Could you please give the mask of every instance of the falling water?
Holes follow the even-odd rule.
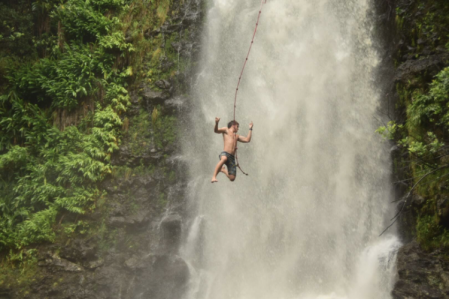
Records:
[[[388,151],[374,132],[381,118],[377,113],[380,104],[379,87],[375,86],[374,73],[380,61],[374,47],[372,18],[373,4],[371,0],[269,0],[265,6],[251,55],[240,87],[236,118],[240,123],[240,134],[247,135],[249,121],[254,121],[253,140],[248,144],[239,144],[239,156],[242,166],[249,176],[239,173],[234,183],[229,182],[223,174],[218,175],[218,184],[209,183],[223,145],[221,136],[213,133],[215,115],[222,118],[220,126],[226,126],[233,113],[233,96],[238,77],[257,19],[259,0],[208,0],[199,71],[194,88],[194,107],[184,143],[185,154],[189,161],[191,230],[187,233],[182,254],[191,267],[192,278],[187,299],[264,299],[331,298],[372,299],[389,298],[394,276],[394,256],[400,242],[392,235],[378,238],[392,210]]]

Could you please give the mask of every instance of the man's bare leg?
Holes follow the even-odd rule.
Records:
[[[220,171],[224,164],[227,160],[227,158],[226,156],[222,156],[220,161],[218,163],[214,171],[214,174],[212,178],[211,183],[219,182],[218,181],[216,178],[216,177]]]
[[[229,179],[229,175],[226,167],[223,165],[221,169],[222,174],[223,172]]]
[[[225,166],[222,166],[221,172],[222,172],[227,176],[230,181],[234,181],[235,180],[235,176],[233,175],[229,175],[229,174]]]

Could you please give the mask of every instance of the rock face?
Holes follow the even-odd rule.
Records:
[[[86,299],[125,299],[141,298],[164,299],[181,298],[186,290],[190,275],[188,265],[179,255],[179,247],[183,223],[183,195],[184,185],[174,184],[161,174],[155,173],[144,180],[145,176],[114,181],[106,181],[106,190],[113,189],[110,185],[117,184],[118,188],[108,196],[109,202],[105,204],[108,211],[106,215],[102,212],[91,217],[102,217],[107,232],[94,234],[88,238],[70,239],[63,244],[57,243],[42,247],[38,256],[38,273],[25,294],[20,290],[0,288],[0,298],[30,298],[34,299],[49,298],[61,299],[65,298]],[[162,202],[157,194],[168,194]]]
[[[442,259],[441,252],[437,251],[432,253],[427,253],[421,249],[415,241],[406,245],[399,250],[397,258],[398,280],[395,285],[394,289],[392,293],[394,299],[416,299],[433,298],[438,299],[449,298],[449,262]]]
[[[447,63],[449,59],[449,54],[438,54],[419,60],[408,60],[404,63],[398,67],[395,77],[395,81],[406,83],[422,72],[426,72],[428,75],[433,76],[437,74]]]
[[[58,268],[59,269],[66,272],[80,272],[84,270],[80,265],[71,262],[58,256],[56,253],[52,253],[50,251],[47,255],[47,258],[39,263],[38,265],[42,267],[53,267],[54,271],[58,272]]]
[[[424,19],[427,25],[448,27],[440,21],[427,19],[427,14],[447,15],[446,11],[439,10],[446,1],[439,1],[396,0],[392,1],[377,1],[385,6],[386,15],[390,23],[383,34],[385,39],[383,48],[385,52],[385,59],[390,61],[384,64],[386,68],[390,67],[383,77],[388,79],[385,98],[389,108],[383,112],[398,124],[404,124],[409,115],[406,109],[406,101],[413,101],[413,91],[417,89],[426,90],[436,74],[449,64],[449,55],[445,46],[447,33],[432,29],[426,29],[424,34],[415,34]],[[402,148],[395,146],[391,150],[392,166],[392,180],[394,184],[395,198],[398,203],[397,210],[402,210],[397,222],[397,227],[404,245],[397,254],[397,281],[392,292],[392,297],[398,299],[449,298],[449,266],[447,258],[443,252],[436,250],[428,252],[419,246],[416,241],[418,220],[423,207],[428,203],[428,199],[421,196],[415,191],[410,196],[406,196],[413,185],[409,153]],[[449,201],[443,197],[436,196],[434,208],[441,224],[449,224]]]
[[[165,247],[165,252],[172,252],[172,250],[179,247],[181,238],[182,226],[182,220],[181,216],[177,214],[174,214],[163,218],[161,224],[162,231],[164,238],[164,242],[163,246]]]

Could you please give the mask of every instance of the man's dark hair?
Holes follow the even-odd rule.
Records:
[[[228,123],[228,128],[232,128],[230,127],[234,125],[239,125],[239,123],[237,121],[233,120]]]

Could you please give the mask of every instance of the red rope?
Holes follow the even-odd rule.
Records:
[[[254,40],[258,27],[263,5],[266,4],[267,0],[261,0],[261,3],[257,20],[255,28],[248,52],[245,60],[239,77],[235,94],[234,107],[234,121],[235,123],[236,106],[239,87],[249,56],[251,51]],[[235,142],[235,155],[237,166],[242,172],[243,174],[248,175],[248,174],[243,171],[240,166],[238,161],[237,152],[237,139]],[[235,134],[234,137],[235,139]]]

